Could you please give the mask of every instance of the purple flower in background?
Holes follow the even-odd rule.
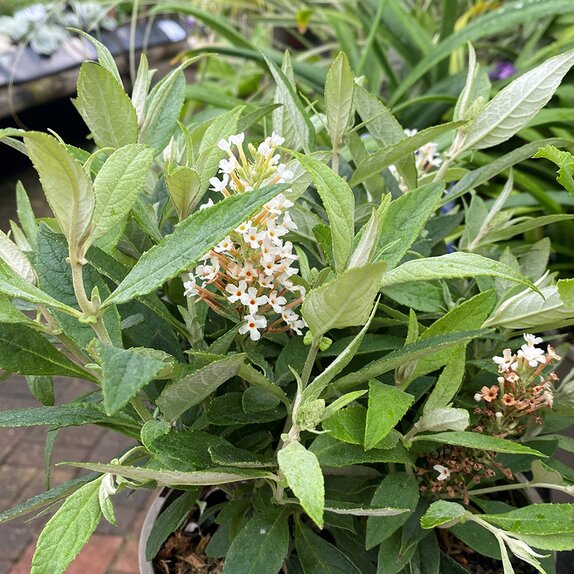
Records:
[[[495,65],[493,70],[489,74],[490,80],[504,80],[510,77],[515,74],[517,70],[511,62],[500,62]]]

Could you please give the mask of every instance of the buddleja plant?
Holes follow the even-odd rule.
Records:
[[[168,486],[184,491],[154,528],[147,545],[148,560],[186,516],[217,529],[205,552],[224,561],[225,574],[296,572],[464,572],[446,553],[451,535],[485,555],[502,559],[505,574],[513,572],[510,554],[533,565],[540,572],[554,572],[552,551],[574,548],[574,506],[567,504],[528,504],[528,498],[500,497],[535,486],[572,494],[573,471],[551,457],[557,448],[572,450],[571,440],[555,432],[567,426],[572,403],[571,383],[560,384],[553,370],[560,357],[532,333],[574,323],[573,279],[556,280],[546,269],[551,246],[545,241],[508,241],[555,220],[520,218],[504,206],[513,189],[512,174],[494,202],[474,194],[466,211],[450,203],[510,166],[464,171],[465,156],[508,140],[544,106],[574,62],[574,51],[559,55],[512,82],[490,101],[471,48],[467,84],[458,101],[454,121],[408,134],[383,104],[354,78],[343,53],[334,60],[327,75],[324,95],[309,112],[297,93],[288,54],[280,67],[266,61],[276,86],[274,99],[189,118],[181,114],[185,96],[184,64],[149,89],[152,75],[143,56],[132,94],[129,98],[109,52],[95,41],[100,61],[82,65],[75,103],[96,143],[92,153],[65,144],[54,135],[8,129],[0,132],[3,141],[30,156],[55,218],[36,220],[22,186],[17,189],[19,223],[0,237],[0,364],[5,371],[26,374],[31,389],[45,406],[0,413],[1,427],[43,425],[55,429],[96,423],[136,439],[139,444],[112,461],[69,463],[93,473],[58,486],[0,515],[1,520],[59,506],[39,537],[31,572],[62,574],[103,518],[114,524],[113,497],[119,490]],[[95,384],[93,392],[69,404],[53,405],[51,376],[80,377]],[[205,487],[220,488],[227,502],[200,515]],[[463,176],[457,190],[445,191],[446,183]]]

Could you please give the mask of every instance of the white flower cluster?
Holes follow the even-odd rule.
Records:
[[[438,148],[437,142],[429,142],[425,144],[415,152],[415,157],[416,167],[419,175],[427,174],[434,168],[438,167],[442,164],[443,160]],[[404,193],[408,192],[409,190],[404,180],[400,175],[395,165],[390,165],[389,169],[397,181],[400,189]],[[417,134],[417,129],[405,129],[404,132],[407,137],[411,137]]]
[[[252,340],[258,340],[263,330],[276,333],[291,330],[300,335],[306,323],[294,310],[301,302],[306,290],[292,279],[299,271],[291,265],[299,258],[293,252],[292,242],[282,240],[288,232],[297,228],[287,210],[294,205],[283,194],[279,194],[251,219],[243,223],[201,258],[202,264],[188,274],[189,279],[184,283],[185,295],[203,300],[214,310],[236,313],[243,322],[239,330],[242,335],[248,333]],[[284,138],[274,133],[257,147],[249,145],[249,160],[243,146],[244,134],[240,133],[220,141],[218,147],[228,153],[228,158],[221,160],[219,164],[221,178],[211,178],[211,189],[226,197],[270,185],[287,182],[294,176],[280,160],[279,154],[274,154],[275,148],[283,143]],[[210,207],[214,203],[210,200],[199,209]],[[280,315],[274,321],[272,315]],[[238,157],[233,153],[236,148]]]

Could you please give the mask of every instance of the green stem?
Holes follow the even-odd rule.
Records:
[[[148,421],[153,420],[153,417],[147,408],[144,404],[140,396],[138,394],[129,401],[133,407],[137,412],[143,421]]]
[[[318,342],[313,341],[309,350],[303,369],[301,377],[302,385],[302,389],[305,389],[309,381],[312,370],[319,348]]]

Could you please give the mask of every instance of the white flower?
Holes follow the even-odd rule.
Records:
[[[284,164],[279,164],[276,170],[276,174],[279,178],[283,180],[282,183],[288,181],[292,179],[294,175],[292,171],[288,169],[286,165]]]
[[[246,135],[242,132],[235,135],[230,136],[228,141],[232,144],[237,146],[237,147],[241,146],[244,141],[245,136]]]
[[[433,469],[437,471],[440,475],[436,478],[440,481],[446,480],[451,477],[450,476],[450,470],[446,467],[442,465],[438,464],[433,466]]]
[[[212,177],[209,181],[212,187],[211,188],[212,190],[217,192],[221,192],[225,189],[229,182],[229,176],[225,173],[222,178],[222,180],[220,180],[216,177]]]
[[[289,260],[294,261],[298,259],[297,255],[292,253],[293,248],[293,244],[289,241],[287,241],[282,247],[279,251],[279,256],[284,259],[288,259]]]
[[[532,334],[525,333],[523,336],[524,339],[529,346],[534,346],[543,342],[543,339]]]
[[[263,288],[267,289],[271,289],[274,287],[273,278],[274,277],[270,276],[262,275],[259,279],[259,285]]]
[[[498,365],[499,372],[506,372],[513,367],[515,357],[512,353],[511,349],[503,349],[503,356],[501,357],[496,356],[492,358],[493,362]]]
[[[229,152],[231,147],[230,143],[228,140],[222,139],[217,144],[220,150],[221,149],[223,151]]]
[[[269,162],[270,167],[271,166],[275,166],[279,164],[280,160],[281,159],[279,154],[275,154],[271,159]]]
[[[282,241],[280,238],[288,232],[286,228],[281,225],[277,226],[274,219],[267,221],[267,228],[266,235],[275,245],[280,246],[282,245]]]
[[[198,210],[202,210],[213,206],[214,204],[213,200],[211,199],[209,199],[206,203],[201,205]]]
[[[288,211],[284,214],[281,226],[288,230],[292,230],[297,229],[297,225],[296,224],[292,219]]]
[[[184,296],[188,297],[189,296],[197,296],[199,293],[197,289],[197,286],[195,278],[193,274],[189,272],[188,276],[189,280],[183,283],[184,289]]]
[[[527,362],[530,367],[534,368],[538,366],[538,364],[544,364],[546,361],[544,350],[540,348],[533,346],[529,344],[525,344],[521,346],[521,349],[517,353],[518,356],[522,358]]]
[[[276,256],[279,254],[279,249],[273,245],[269,237],[264,237],[263,241],[260,246],[262,257],[264,261],[274,261]]]
[[[291,208],[294,204],[286,198],[284,194],[280,193],[273,199],[265,205],[265,208],[271,213],[278,215],[285,209]]]
[[[258,277],[259,273],[257,269],[256,269],[251,261],[247,261],[244,266],[240,269],[239,273],[239,277],[244,278],[249,284]]]
[[[273,130],[272,135],[265,141],[268,141],[270,145],[274,147],[282,145],[284,143],[285,139],[274,131]]]
[[[251,227],[248,231],[244,236],[246,242],[254,249],[259,248],[265,237],[265,232],[259,232],[256,227]]]
[[[219,167],[221,172],[225,174],[227,174],[231,173],[235,169],[237,165],[237,161],[235,157],[231,156],[227,159],[222,159],[219,163]]]
[[[281,314],[282,318],[289,327],[299,335],[302,335],[301,329],[307,326],[306,322],[302,319],[299,318],[299,315],[291,310],[284,310]]]
[[[404,129],[404,132],[407,137],[411,137],[417,134],[419,130],[415,129]]]
[[[247,291],[241,298],[241,302],[245,305],[249,307],[249,312],[252,316],[257,312],[260,306],[264,305],[268,302],[268,298],[266,295],[258,296],[257,288],[251,286]]]
[[[230,283],[226,287],[226,292],[231,294],[227,299],[232,303],[234,303],[241,300],[245,293],[247,288],[247,284],[245,280],[240,280],[238,286],[236,286]]]
[[[214,247],[214,251],[218,253],[222,253],[228,251],[233,248],[233,244],[234,245],[229,236],[225,238],[219,243]]]
[[[272,148],[266,140],[259,145],[257,150],[259,154],[266,157],[272,154],[273,149]]]
[[[479,392],[474,395],[474,399],[477,403],[478,402],[482,401],[483,398],[482,393]]]
[[[243,235],[249,231],[252,225],[252,224],[251,220],[248,220],[235,229],[234,231]]]
[[[269,293],[268,298],[268,302],[276,313],[283,313],[283,307],[287,302],[286,298],[282,296],[279,296],[276,290],[274,290]]]
[[[219,261],[217,259],[213,260],[212,258],[213,265],[199,265],[196,270],[198,277],[207,282],[211,282],[216,278],[219,271],[220,267]]]
[[[543,398],[547,406],[552,407],[553,405],[554,400],[554,396],[551,390],[545,390],[543,394]]]
[[[255,315],[247,315],[245,318],[245,323],[240,327],[239,332],[241,334],[249,333],[251,340],[255,341],[260,339],[261,335],[259,329],[263,329],[267,326],[267,322],[266,318],[261,316]]]

